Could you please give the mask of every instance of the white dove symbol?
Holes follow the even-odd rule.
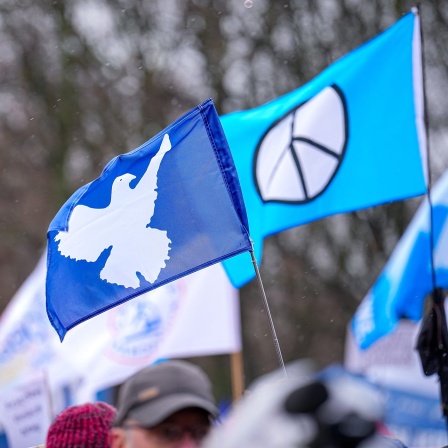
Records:
[[[130,182],[136,177],[128,172],[116,178],[112,184],[110,205],[105,208],[98,209],[80,205],[75,206],[69,218],[68,231],[59,231],[54,240],[59,241],[58,250],[64,256],[77,260],[96,261],[105,249],[112,247],[110,254],[100,274],[100,278],[114,284],[135,288],[141,286],[137,271],[149,282],[153,283],[159,276],[161,269],[165,267],[171,242],[165,231],[148,227],[154,212],[157,195],[157,174],[164,155],[171,149],[170,137],[165,133],[159,150],[150,162],[148,168],[134,189],[130,188]]]

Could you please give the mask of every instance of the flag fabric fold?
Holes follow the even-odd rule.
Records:
[[[242,350],[238,290],[232,287],[222,266],[218,263],[163,286],[116,307],[80,325],[69,332],[61,345],[64,353],[74,353],[70,360],[82,374],[82,380],[76,392],[76,400],[80,402],[92,400],[95,396],[95,392],[119,383],[141,368],[162,359],[231,354]],[[95,345],[90,341],[101,341]]]
[[[251,249],[247,218],[237,175],[227,141],[212,101],[208,100],[189,112],[142,146],[131,152],[114,158],[104,169],[100,177],[77,191],[63,206],[51,223],[47,234],[48,244],[46,291],[48,317],[62,340],[69,329],[83,321],[143,293],[227,258]]]
[[[220,118],[228,140],[239,175],[253,240],[256,258],[260,263],[263,237],[328,216],[352,211],[424,194],[427,190],[426,145],[424,121],[420,29],[418,12],[416,8],[382,33],[338,60],[304,86],[255,109],[231,113]],[[233,286],[240,287],[254,277],[249,254],[243,254],[223,262]]]
[[[46,257],[43,256],[33,271],[12,299],[0,317],[0,389],[8,387],[17,380],[25,380],[37,372],[45,372],[48,381],[55,413],[61,410],[67,405],[62,396],[63,387],[69,387],[73,403],[80,403],[94,400],[96,392],[120,383],[140,368],[164,358],[218,355],[239,352],[242,348],[238,290],[232,287],[222,266],[218,263],[179,279],[111,309],[73,328],[61,343],[45,312],[45,299]]]
[[[405,318],[415,321],[422,319],[425,298],[436,288],[448,289],[448,170],[438,181],[431,192],[432,209],[427,198],[425,198],[394,250],[380,275],[361,303],[352,320],[351,324],[354,337],[359,347],[366,349],[382,337],[393,331],[396,327],[400,319]],[[431,217],[432,213],[434,250],[433,257],[434,263],[436,284],[433,283],[432,270],[431,239]]]

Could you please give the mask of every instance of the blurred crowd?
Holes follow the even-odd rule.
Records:
[[[382,399],[372,385],[338,367],[331,368],[317,373],[308,361],[298,361],[265,376],[253,383],[226,416],[220,416],[213,394],[210,380],[203,370],[187,361],[171,360],[143,368],[132,376],[121,386],[116,408],[103,402],[88,403],[69,407],[58,415],[49,428],[44,447],[49,448],[145,448],[171,447],[184,448],[256,448],[382,448],[405,447],[403,443],[389,435],[382,424],[383,412]]]

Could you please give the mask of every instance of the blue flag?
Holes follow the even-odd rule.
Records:
[[[262,243],[266,236],[334,214],[352,211],[424,194],[426,190],[426,159],[419,18],[416,10],[409,13],[387,30],[337,61],[303,87],[252,110],[233,113],[220,117],[229,143],[240,179],[257,260],[261,261]],[[255,276],[247,253],[223,262],[233,286],[240,287]]]
[[[352,321],[352,331],[357,344],[363,349],[367,348],[377,340],[394,330],[398,322],[402,318],[418,321],[423,317],[424,300],[432,291],[436,287],[448,289],[448,170],[437,183],[431,194],[433,227],[434,261],[436,285],[433,284],[430,232],[431,226],[429,200],[425,198],[393,252],[383,271],[360,305]]]
[[[50,224],[47,236],[48,244],[46,291],[48,317],[62,340],[67,330],[85,320],[134,297],[178,278],[242,252],[251,250],[246,213],[236,171],[228,145],[212,101],[208,100],[188,113],[136,150],[113,159],[105,168],[99,178],[78,190],[65,204]]]

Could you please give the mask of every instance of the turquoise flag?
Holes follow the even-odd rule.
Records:
[[[352,329],[355,340],[360,348],[366,349],[375,342],[395,329],[400,319],[406,318],[411,320],[418,321],[423,317],[424,303],[425,299],[435,288],[448,289],[448,170],[438,181],[431,193],[431,208],[427,197],[421,204],[418,210],[393,252],[382,272],[363,300],[352,320]],[[433,277],[433,261],[435,277]]]
[[[228,114],[220,118],[230,146],[240,180],[257,260],[261,261],[263,239],[272,234],[331,215],[348,212],[424,194],[427,190],[426,158],[419,17],[416,8],[385,31],[337,61],[304,86],[255,109]],[[255,276],[248,253],[224,261],[224,266],[234,286],[240,287]]]

